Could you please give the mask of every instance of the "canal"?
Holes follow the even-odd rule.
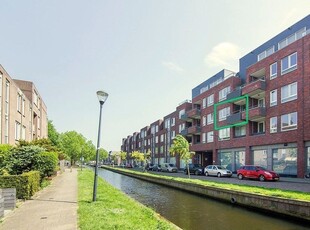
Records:
[[[115,187],[141,203],[153,209],[158,213],[181,228],[186,230],[203,229],[217,230],[234,229],[245,229],[258,230],[262,229],[283,230],[305,230],[310,228],[289,220],[272,217],[271,213],[267,215],[255,212],[229,204],[206,198],[163,186],[151,183],[99,168],[98,175]]]

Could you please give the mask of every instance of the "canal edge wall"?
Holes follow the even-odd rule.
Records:
[[[208,197],[227,202],[237,205],[250,208],[286,216],[305,221],[310,223],[310,202],[304,201],[293,200],[281,198],[266,196],[259,194],[254,194],[243,192],[203,185],[195,184],[179,181],[172,180],[164,178],[158,178],[145,175],[138,174],[117,170],[117,168],[104,167],[105,169],[119,173],[125,175],[150,182],[162,185]]]

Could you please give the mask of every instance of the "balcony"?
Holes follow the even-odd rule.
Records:
[[[265,97],[266,83],[264,80],[258,80],[253,82],[252,82],[246,85],[242,88],[242,95],[246,95],[247,94],[251,97],[257,99],[259,99]]]
[[[190,121],[191,120],[186,113],[184,114],[182,114],[180,118],[182,121]]]
[[[188,118],[195,119],[200,119],[201,112],[200,109],[195,108],[191,110],[186,113]]]
[[[266,115],[266,108],[264,107],[254,107],[249,110],[249,120],[252,121],[257,121],[265,119]],[[246,115],[244,111],[242,114],[242,119],[245,119]]]
[[[179,133],[183,136],[187,136],[188,134],[188,129],[186,128],[184,129]]]
[[[188,128],[188,134],[191,135],[199,135],[201,132],[201,127],[199,126],[192,126]]]
[[[226,118],[227,124],[231,125],[234,124],[239,123],[243,121],[241,112],[238,112],[230,115]]]

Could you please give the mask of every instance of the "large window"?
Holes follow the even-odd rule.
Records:
[[[295,41],[306,35],[306,27],[305,27],[301,29],[300,30],[293,34],[292,34],[284,39],[278,43],[278,48],[279,50],[290,44]]]
[[[203,98],[202,108],[206,108],[206,106],[207,102],[206,104],[207,99],[205,98]]]
[[[220,110],[219,111],[219,121],[227,120],[226,119],[226,117],[230,115],[230,107],[225,107],[227,108],[224,108]]]
[[[254,165],[262,166],[263,167],[267,168],[267,150],[254,150],[253,153],[253,161]]]
[[[297,129],[297,112],[293,112],[295,113],[286,114],[281,116],[281,131],[285,131],[290,130]]]
[[[273,90],[270,92],[270,107],[277,105],[277,89]]]
[[[202,143],[206,143],[206,133],[202,133]]]
[[[294,70],[297,69],[297,54],[296,52],[286,57],[281,60],[281,74],[284,74]]]
[[[16,121],[15,124],[15,140],[20,140],[21,134],[21,124],[20,123]]]
[[[275,172],[287,175],[296,176],[297,174],[297,148],[287,148],[285,149],[272,149],[273,161],[273,169]]]
[[[271,47],[266,50],[265,50],[258,55],[257,57],[258,61],[259,61],[269,56],[274,53],[274,46]]]
[[[276,62],[270,65],[270,79],[273,79],[277,77],[277,62]]]
[[[207,121],[207,117],[205,116],[203,116],[202,119],[202,126],[205,126]]]
[[[219,91],[219,101],[225,100],[227,96],[228,93],[230,93],[230,86],[227,87]]]
[[[277,117],[271,117],[270,120],[270,133],[276,133],[277,131]]]
[[[294,83],[293,83],[289,85],[283,86],[281,89],[281,102],[283,103],[297,99],[297,82],[296,82]]]

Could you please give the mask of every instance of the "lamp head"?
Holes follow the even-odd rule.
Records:
[[[107,93],[103,91],[97,91],[97,96],[100,103],[101,104],[102,104],[106,101],[108,97],[108,93]]]

